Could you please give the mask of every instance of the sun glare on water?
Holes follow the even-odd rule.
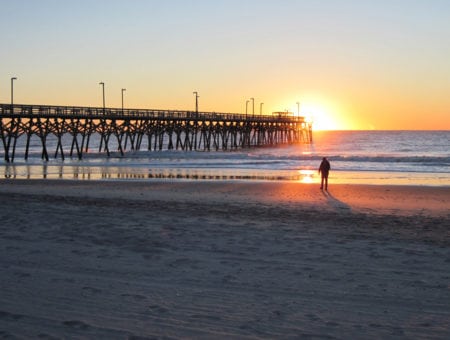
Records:
[[[311,170],[298,170],[299,178],[300,183],[304,183],[308,184],[315,183],[315,181],[314,177],[315,171]]]

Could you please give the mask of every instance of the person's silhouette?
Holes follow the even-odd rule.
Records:
[[[327,190],[328,184],[328,177],[330,169],[331,168],[330,163],[327,159],[326,157],[323,157],[322,161],[318,170],[319,174],[321,174],[321,185],[320,189],[323,189],[325,183],[325,190]]]

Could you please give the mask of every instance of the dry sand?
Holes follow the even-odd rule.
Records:
[[[1,210],[0,215],[0,338],[79,338],[108,339],[175,338],[314,338],[366,339],[395,338],[426,338],[445,339],[450,337],[450,188],[343,185],[330,186],[330,193],[322,193],[316,185],[281,182],[274,183],[220,182],[110,182],[47,180],[1,180],[0,185]]]

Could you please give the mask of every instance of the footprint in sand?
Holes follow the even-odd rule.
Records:
[[[40,339],[53,340],[57,340],[61,338],[57,337],[47,334],[43,333],[40,334],[36,337]]]
[[[14,275],[19,278],[27,278],[31,277],[31,274],[30,273],[20,272],[14,272]]]
[[[165,308],[159,305],[152,305],[148,307],[151,312],[154,313],[160,314],[164,314],[168,312],[168,309]]]
[[[305,318],[306,317],[311,321],[312,321],[316,322],[321,320],[320,317],[317,316],[317,315],[310,313],[309,314],[305,314]]]
[[[102,293],[102,290],[95,288],[87,286],[86,286],[82,288],[83,291],[88,292],[92,294],[98,294]]]
[[[3,311],[0,311],[0,319],[3,320],[13,320],[15,321],[20,319],[23,318],[23,315],[15,314]]]
[[[134,300],[139,301],[146,300],[147,298],[147,297],[142,295],[136,294],[121,294],[122,297],[134,299]]]
[[[220,321],[221,319],[221,317],[212,315],[194,314],[190,316],[190,317],[194,319],[201,319],[215,321]]]
[[[82,321],[76,320],[68,320],[70,321],[66,321],[62,322],[62,324],[69,327],[78,329],[85,330],[91,327],[91,326],[87,324]]]

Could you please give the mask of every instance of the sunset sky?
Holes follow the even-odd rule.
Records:
[[[125,87],[125,107],[141,108],[195,110],[194,90],[199,92],[199,110],[204,111],[243,113],[248,99],[254,98],[256,114],[262,101],[264,113],[289,110],[297,113],[297,102],[300,102],[300,114],[312,118],[316,129],[450,129],[450,1],[446,0],[221,0],[86,0],[74,1],[52,0],[0,0],[1,22],[0,103],[10,103],[10,77],[18,77],[14,84],[14,102],[28,104],[102,106],[101,80],[105,83],[107,106],[121,107],[121,89]]]

